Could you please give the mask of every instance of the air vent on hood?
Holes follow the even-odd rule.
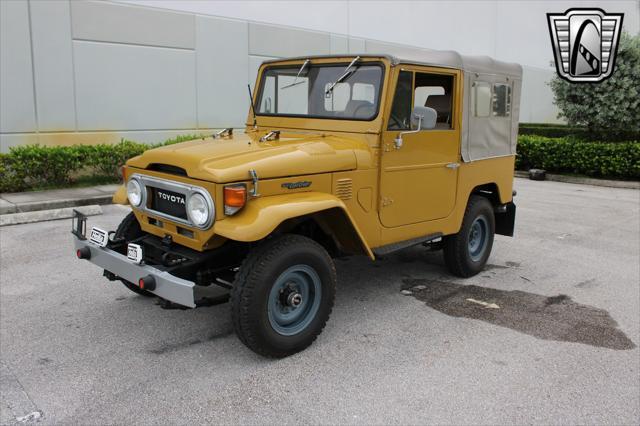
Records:
[[[152,170],[174,175],[183,176],[188,177],[187,172],[182,168],[176,166],[157,163],[149,165],[148,170]]]

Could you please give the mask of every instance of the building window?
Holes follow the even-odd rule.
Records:
[[[504,84],[496,83],[493,87],[493,116],[500,117],[507,117],[510,115],[511,101],[511,88],[508,84]]]

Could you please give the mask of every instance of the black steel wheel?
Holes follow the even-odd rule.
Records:
[[[250,252],[243,262],[235,279],[231,295],[232,317],[236,334],[245,345],[258,354],[269,357],[282,358],[303,350],[313,343],[324,327],[330,315],[334,302],[337,278],[333,261],[323,247],[311,239],[299,235],[285,234],[267,240]]]
[[[457,276],[466,278],[477,274],[483,269],[490,255],[493,243],[495,231],[495,219],[492,205],[486,197],[472,195],[467,206],[460,231],[456,234],[447,236],[443,239],[443,252],[445,262],[450,272]]]

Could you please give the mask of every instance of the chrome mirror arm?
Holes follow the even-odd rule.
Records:
[[[421,131],[422,123],[423,116],[419,115],[415,115],[418,119],[418,125],[416,130],[400,132],[397,136],[394,141],[395,149],[399,149],[402,148],[403,144],[403,140],[402,136],[404,135],[417,133]]]

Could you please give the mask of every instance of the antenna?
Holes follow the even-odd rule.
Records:
[[[254,129],[257,129],[257,121],[255,107],[253,101],[253,97],[251,89],[250,84],[247,84],[250,99],[250,103],[253,114],[253,125]]]

